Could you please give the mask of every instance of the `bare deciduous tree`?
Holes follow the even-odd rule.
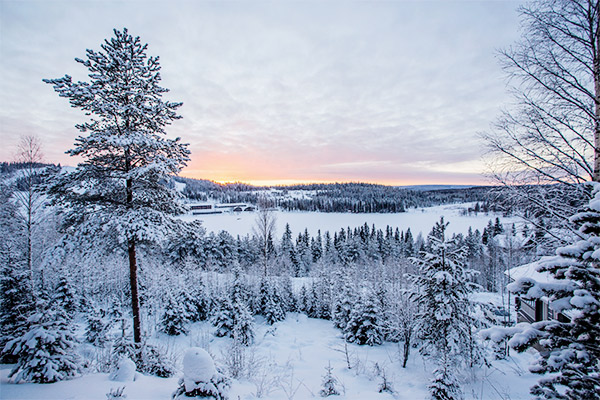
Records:
[[[33,241],[36,227],[39,221],[40,211],[43,206],[42,195],[34,189],[39,178],[38,168],[43,159],[40,140],[35,136],[22,136],[17,149],[16,160],[22,167],[18,182],[18,186],[15,191],[13,196],[17,204],[18,216],[24,226],[26,243],[25,248],[25,253],[27,268],[30,276],[30,280],[33,288],[34,277],[33,254]]]
[[[275,229],[276,217],[273,210],[273,204],[269,199],[262,197],[258,203],[258,211],[253,229],[254,236],[258,239],[260,247],[261,260],[263,268],[263,272],[264,276],[267,276],[271,256],[274,250],[273,245],[273,238],[275,234]]]
[[[492,131],[482,134],[494,158],[491,165],[494,177],[508,187],[526,189],[513,192],[513,197],[559,219],[566,219],[578,205],[559,200],[567,190],[567,198],[584,198],[580,183],[587,181],[600,181],[600,53],[599,0],[538,0],[520,8],[524,38],[514,46],[501,52],[503,67],[508,74],[517,105],[502,114]],[[540,185],[560,184],[550,192],[539,191]]]

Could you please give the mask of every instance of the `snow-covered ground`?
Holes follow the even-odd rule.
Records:
[[[318,398],[326,366],[330,364],[339,383],[338,388],[343,394],[338,399],[391,399],[414,400],[427,398],[427,386],[433,366],[423,361],[415,349],[405,370],[400,366],[398,345],[390,343],[372,347],[348,344],[348,353],[352,369],[348,369],[344,349],[344,342],[339,332],[330,321],[311,319],[302,314],[289,314],[287,319],[272,326],[265,325],[258,318],[256,343],[245,351],[246,359],[251,366],[246,376],[233,381],[229,398],[233,400],[250,400],[260,398],[277,400]],[[126,383],[110,381],[107,374],[95,373],[68,381],[49,384],[13,384],[8,381],[9,365],[2,365],[0,372],[0,399],[40,399],[105,400],[108,391],[124,386],[128,400],[168,399],[176,388],[181,372],[175,377],[161,378],[138,375],[135,381]],[[490,400],[499,399],[529,399],[528,389],[539,378],[526,371],[531,356],[527,354],[513,354],[513,358],[503,361],[493,361],[492,368],[478,368],[463,387],[466,399]],[[189,334],[176,337],[159,334],[153,336],[152,341],[169,349],[179,362],[179,372],[184,352],[191,347],[203,347],[215,358],[218,366],[224,367],[232,357],[228,351],[231,343],[230,339],[214,337],[209,323],[197,323],[192,326]],[[395,392],[378,393],[378,389],[382,379],[376,365],[384,371]]]
[[[316,235],[319,228],[323,234],[326,230],[332,234],[348,227],[354,228],[362,225],[366,222],[370,228],[374,223],[376,228],[384,230],[388,225],[404,231],[409,227],[415,237],[421,232],[425,237],[434,225],[443,216],[446,222],[451,222],[447,229],[451,233],[461,233],[466,234],[469,226],[482,231],[490,219],[494,219],[499,216],[502,222],[506,224],[520,221],[516,218],[504,218],[496,214],[461,215],[461,211],[471,204],[453,204],[427,208],[411,209],[403,213],[337,213],[272,211],[276,218],[276,233],[278,237],[284,232],[286,223],[288,222],[294,236],[307,229],[312,236]],[[201,220],[208,232],[228,231],[232,235],[242,235],[251,234],[255,224],[256,212],[241,212],[239,213],[231,213],[200,215],[188,215],[181,217],[186,220]]]

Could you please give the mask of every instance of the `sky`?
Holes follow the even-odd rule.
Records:
[[[41,140],[45,161],[76,166],[77,160],[65,154],[80,133],[73,125],[85,121],[84,112],[70,107],[67,100],[58,96],[42,79],[70,75],[79,80],[87,79],[87,70],[73,59],[85,57],[85,49],[99,50],[103,40],[112,36],[112,29],[125,27],[149,45],[148,54],[161,56],[163,86],[170,89],[164,99],[184,102],[179,111],[183,118],[167,128],[168,137],[179,137],[191,147],[191,160],[181,174],[187,177],[258,184],[286,184],[300,182],[368,182],[395,185],[434,184],[489,184],[480,132],[488,131],[502,109],[510,103],[506,77],[499,65],[497,51],[514,43],[519,37],[518,1],[452,1],[208,1],[107,1],[93,0],[59,1],[0,1],[0,160],[13,161],[20,136],[35,135]]]

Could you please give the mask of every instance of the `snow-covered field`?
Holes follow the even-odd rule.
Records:
[[[385,230],[387,225],[404,231],[409,227],[415,237],[421,232],[425,237],[434,225],[443,216],[446,221],[451,223],[448,228],[449,233],[466,233],[469,227],[482,231],[490,219],[494,219],[499,215],[495,214],[461,215],[460,211],[466,208],[471,204],[453,204],[420,209],[411,209],[404,213],[334,213],[273,211],[276,218],[276,232],[279,237],[284,231],[286,223],[288,222],[294,236],[307,229],[312,236],[316,235],[319,228],[323,232],[328,231],[333,234],[342,228],[362,226],[366,222],[370,227],[374,224],[377,229]],[[256,218],[256,212],[242,212],[238,213],[209,214],[205,215],[188,215],[181,217],[186,220],[200,219],[208,232],[228,231],[232,235],[242,235],[251,234]],[[519,222],[517,218],[501,218],[503,223]]]
[[[302,314],[292,313],[287,319],[272,326],[265,325],[258,320],[256,343],[246,351],[246,358],[251,365],[248,376],[233,381],[229,398],[233,400],[270,399],[303,399],[318,398],[326,366],[330,363],[343,395],[332,398],[360,400],[379,399],[419,400],[427,398],[427,386],[432,366],[424,362],[415,349],[405,370],[400,366],[398,345],[390,343],[373,347],[348,344],[348,353],[352,369],[348,369],[344,351],[344,342],[339,332],[330,321],[311,319]],[[0,399],[36,399],[105,400],[109,390],[124,386],[127,400],[149,400],[168,399],[177,388],[178,376],[167,379],[140,375],[132,382],[116,382],[109,380],[108,374],[95,373],[71,380],[50,384],[8,384],[9,365],[3,365],[0,371]],[[513,357],[505,361],[493,361],[492,368],[478,368],[463,387],[466,399],[490,400],[499,399],[530,399],[528,389],[539,378],[526,371],[531,356],[527,354],[517,355],[513,353]],[[180,364],[186,349],[196,346],[203,347],[213,355],[218,365],[224,367],[231,356],[228,352],[230,339],[213,337],[212,332],[213,328],[207,323],[195,323],[187,336],[171,337],[158,333],[152,340],[170,349]],[[382,381],[381,372],[377,372],[376,364],[386,375],[394,391],[379,393],[378,388]]]

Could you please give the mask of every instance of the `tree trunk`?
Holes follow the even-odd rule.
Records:
[[[141,336],[140,315],[139,302],[137,278],[137,267],[135,247],[135,239],[131,238],[128,244],[128,250],[130,273],[131,301],[132,300],[133,327],[134,341],[136,343],[141,343]]]
[[[600,182],[600,26],[595,26],[595,37],[594,62],[593,68],[595,88],[595,121],[594,144],[594,162],[593,181]],[[594,40],[592,38],[592,44],[594,44]]]
[[[411,346],[410,339],[411,334],[405,334],[404,342],[403,355],[403,361],[402,368],[406,368],[406,365],[409,357],[410,351],[410,344]]]
[[[135,238],[131,237],[128,241],[128,251],[130,275],[130,285],[132,308],[134,343],[141,343],[141,333],[140,314],[137,275],[137,263],[135,245],[136,245]],[[127,179],[126,183],[127,195],[127,203],[128,207],[132,207],[133,201],[133,184],[132,179]],[[127,153],[127,168],[129,171],[129,157]]]

